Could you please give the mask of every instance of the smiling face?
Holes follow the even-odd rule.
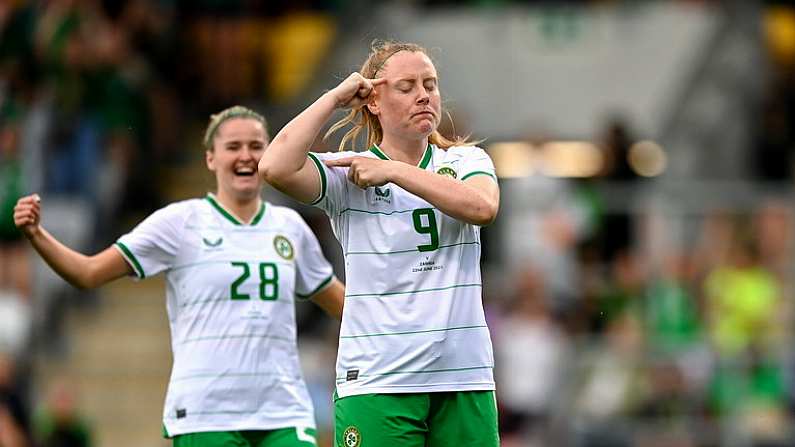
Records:
[[[388,82],[376,88],[376,96],[373,102],[367,106],[371,113],[377,116],[384,134],[384,139],[397,138],[409,140],[417,140],[427,138],[437,128],[441,114],[441,101],[436,70],[429,57],[421,51],[399,51],[390,57],[382,68],[376,73],[376,77],[386,78]]]
[[[214,137],[212,150],[206,152],[206,161],[208,169],[215,173],[217,184],[218,195],[239,200],[254,200],[258,198],[262,182],[261,178],[257,174],[257,166],[268,144],[268,136],[262,123],[254,119],[248,118],[234,118],[224,121],[218,128]]]

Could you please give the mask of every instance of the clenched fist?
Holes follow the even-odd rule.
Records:
[[[33,194],[19,199],[14,209],[14,220],[15,224],[22,232],[26,237],[31,238],[40,231],[40,224],[41,208],[40,204],[41,200],[38,194]]]

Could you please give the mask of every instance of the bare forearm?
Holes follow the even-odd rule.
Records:
[[[42,227],[38,232],[28,237],[30,243],[46,263],[61,277],[75,287],[83,289],[88,289],[97,287],[112,279],[122,276],[126,273],[127,267],[123,260],[113,263],[101,262],[97,259],[102,255],[87,256],[72,249],[61,243]],[[108,258],[107,254],[103,251],[104,259]]]
[[[464,182],[429,172],[404,163],[394,162],[391,181],[412,193],[428,201],[446,215],[471,224],[483,226],[490,224],[496,217],[499,205],[499,198],[498,191],[492,194],[470,185]]]
[[[275,136],[268,149],[260,160],[258,169],[261,176],[270,183],[275,183],[300,171],[304,166],[309,149],[320,131],[336,108],[336,102],[330,94],[326,93],[291,121]]]

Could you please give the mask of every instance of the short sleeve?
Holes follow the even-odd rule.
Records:
[[[481,175],[486,175],[497,181],[496,173],[493,162],[487,153],[482,149],[478,147],[470,147],[462,161],[462,166],[460,172],[460,179],[464,181],[470,178]]]
[[[313,163],[320,174],[321,184],[321,190],[319,196],[310,204],[320,208],[330,215],[338,214],[344,208],[347,203],[347,193],[348,183],[347,179],[348,167],[327,167],[323,161],[342,158],[358,155],[354,152],[335,152],[315,153],[309,152],[308,157]]]
[[[296,276],[295,293],[298,298],[306,299],[310,298],[327,286],[333,279],[333,271],[332,267],[323,254],[319,243],[316,237],[309,227],[297,213],[293,220],[295,220],[294,224],[301,234],[299,241],[299,246],[296,255]]]
[[[182,213],[184,207],[178,204],[174,204],[153,213],[131,231],[119,238],[115,245],[127,262],[133,269],[137,277],[141,279],[155,275],[169,268],[173,265],[179,248],[181,244],[181,233],[180,229],[184,220]]]

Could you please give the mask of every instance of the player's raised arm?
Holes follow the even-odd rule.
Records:
[[[19,199],[14,209],[14,217],[15,225],[19,228],[42,258],[57,274],[75,287],[85,289],[98,287],[110,281],[133,273],[131,268],[117,250],[111,247],[93,256],[88,256],[71,249],[60,242],[41,226],[41,201],[38,195],[34,194]]]
[[[321,188],[320,176],[307,157],[311,145],[324,125],[337,108],[355,108],[367,103],[375,97],[374,87],[387,81],[382,79],[370,80],[363,77],[358,73],[353,73],[336,87],[323,95],[286,125],[274,138],[258,165],[259,174],[269,183],[281,191],[302,202],[311,202],[319,196]]]

